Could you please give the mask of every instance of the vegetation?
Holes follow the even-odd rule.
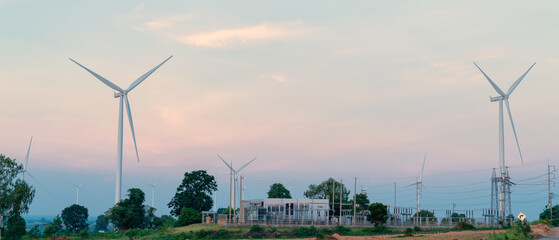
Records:
[[[195,210],[191,208],[183,208],[180,215],[179,216],[177,221],[174,226],[185,226],[190,225],[196,223],[200,223],[202,222],[201,217],[202,217],[200,213]]]
[[[67,230],[71,230],[73,232],[71,233],[79,232],[83,229],[87,228],[88,209],[82,206],[75,204],[74,204],[69,207],[65,208],[62,212],[61,216],[64,224],[65,225]]]
[[[54,235],[56,235],[62,232],[62,220],[60,216],[56,216],[54,220],[46,226],[44,230],[44,234],[50,237],[51,237]]]
[[[329,199],[329,203],[335,207],[331,210],[334,212],[330,215],[339,215],[340,191],[341,191],[340,187],[340,183],[332,178],[330,178],[317,185],[311,184],[308,190],[304,192],[304,196],[308,198],[319,199]],[[343,190],[342,194],[342,199],[341,199],[343,203],[348,203],[348,197],[350,192],[347,188],[342,185]],[[334,206],[338,205],[338,207]]]
[[[530,235],[531,230],[529,225],[526,221],[520,222],[522,221],[517,221],[512,227],[511,229],[504,233],[495,234],[488,238],[488,240],[520,240],[533,239]]]
[[[148,207],[142,204],[145,200],[145,195],[143,191],[137,188],[133,188],[128,190],[128,198],[120,201],[112,208],[108,210],[105,214],[107,219],[111,220],[111,221],[119,231],[124,231],[129,229],[140,228],[144,227],[146,222],[146,211],[144,210]]]
[[[267,194],[268,194],[268,198],[292,198],[290,194],[290,191],[283,186],[283,184],[279,183],[275,183],[270,186],[270,189]]]
[[[540,220],[545,220],[549,222],[552,226],[559,226],[559,205],[556,205],[552,207],[552,212],[553,214],[551,222],[550,219],[550,210],[546,205],[545,208],[540,214],[539,217]]]
[[[369,215],[367,215],[367,220],[374,224],[376,226],[382,225],[383,224],[387,222],[388,216],[387,206],[381,203],[376,202],[368,206],[368,210],[370,211]]]
[[[26,232],[25,228],[26,224],[25,220],[19,215],[14,215],[9,217],[7,222],[5,236],[8,240],[18,240],[22,238],[26,233]]]
[[[366,193],[360,193],[355,195],[356,203],[356,212],[358,213],[363,211],[364,210],[368,209],[370,202]],[[353,203],[353,198],[351,201],[350,199],[350,203]]]
[[[196,170],[198,171],[186,172],[182,181],[182,182],[179,186],[175,195],[168,204],[168,207],[171,208],[171,214],[174,216],[179,216],[183,208],[190,208],[199,212],[204,211],[208,211],[213,206],[212,193],[217,190],[217,184],[213,175],[209,175],[205,170]]]
[[[101,214],[103,215],[99,215],[96,220],[95,230],[96,232],[107,231],[108,229],[107,230],[108,223],[106,217],[105,219],[105,215]]]
[[[414,218],[418,217],[424,219],[421,221],[425,221],[423,220],[427,219],[429,223],[433,224],[433,223],[437,222],[437,218],[435,217],[434,213],[426,210],[422,210],[413,214],[411,220]]]
[[[468,230],[475,229],[475,227],[473,225],[463,221],[459,221],[461,222],[458,222],[455,226],[456,229],[463,230]]]
[[[13,218],[14,224],[20,220],[15,219],[19,216],[21,219],[21,215],[28,212],[29,206],[34,198],[35,192],[34,188],[17,177],[23,170],[23,166],[8,157],[0,154],[0,226],[3,225],[2,221],[6,219]],[[0,237],[2,233],[0,229]]]

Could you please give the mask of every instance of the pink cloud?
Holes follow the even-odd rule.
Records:
[[[228,47],[235,44],[246,44],[250,42],[269,40],[280,39],[291,37],[295,35],[295,31],[287,25],[292,25],[290,24],[270,24],[265,23],[251,27],[231,29],[223,29],[209,32],[199,33],[191,35],[176,37],[176,40],[184,44],[203,47],[208,47],[219,48]]]
[[[152,29],[159,29],[172,26],[180,23],[192,17],[192,15],[181,15],[179,16],[175,16],[157,20],[145,23],[145,26]]]

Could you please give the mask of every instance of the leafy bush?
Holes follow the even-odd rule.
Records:
[[[375,233],[385,233],[390,232],[387,227],[382,225],[377,225],[379,226],[375,226],[372,228],[372,232]]]
[[[413,231],[414,232],[420,232],[421,230],[422,229],[418,226],[414,226]]]
[[[203,229],[195,233],[195,236],[198,238],[205,238],[209,237],[209,236],[211,232],[207,231]]]
[[[461,222],[458,222],[455,226],[456,229],[465,230],[475,229],[475,227],[473,225],[463,221],[459,221]]]
[[[339,234],[343,234],[347,233],[351,231],[351,229],[343,226],[344,225],[339,225],[334,228],[334,231]]]
[[[303,237],[312,236],[311,231],[310,232],[309,228],[303,227],[299,227],[297,230],[297,237]]]
[[[404,236],[409,237],[413,236],[413,230],[410,228],[406,228],[404,235]]]
[[[252,225],[249,231],[249,233],[260,233],[264,231],[264,228],[259,225]]]
[[[89,234],[88,228],[86,228],[88,227],[84,228],[78,233],[80,234],[78,234],[81,239],[85,239],[88,238]]]
[[[334,231],[330,228],[325,227],[320,229],[320,233],[324,234],[325,235],[329,235],[334,233]]]
[[[175,222],[175,226],[185,226],[196,223],[200,223],[201,221],[201,214],[195,210],[191,208],[183,208],[179,216],[177,221]]]

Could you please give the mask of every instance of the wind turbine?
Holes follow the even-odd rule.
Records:
[[[30,177],[39,185],[48,192],[50,191],[45,187],[27,170],[31,146],[32,144],[33,137],[32,135],[29,144],[28,149],[25,160],[24,170],[20,172],[22,173],[21,179],[22,181],[26,180],[24,178],[26,174]]]
[[[121,193],[122,162],[123,136],[123,105],[125,104],[135,148],[138,162],[139,162],[139,157],[136,142],[130,106],[127,94],[136,87],[173,56],[171,56],[165,60],[154,68],[146,73],[130,84],[130,85],[127,89],[123,89],[101,76],[85,67],[79,63],[70,58],[70,60],[87,71],[98,79],[106,85],[116,91],[118,91],[114,93],[114,98],[119,98],[119,111],[118,130],[117,153],[117,161],[116,184],[115,204],[120,201]]]
[[[77,193],[76,204],[77,205],[79,205],[79,195],[80,189],[84,183],[83,181],[81,184],[77,185],[73,183],[69,182],[68,183],[72,185],[76,188]]]
[[[161,177],[153,184],[144,183],[144,184],[149,186],[152,187],[152,202],[151,207],[154,208],[154,201],[155,193],[155,189]]]
[[[501,90],[486,74],[474,61],[474,64],[481,72],[500,96],[494,97],[490,97],[491,102],[499,101],[499,158],[501,178],[500,205],[500,213],[503,220],[505,216],[505,196],[504,187],[506,175],[504,144],[503,102],[505,102],[510,121],[515,138],[521,160],[522,163],[524,163],[517,136],[508,100],[510,96],[515,89],[533,67],[536,63],[532,64],[530,68],[523,74],[511,85],[506,93]]]
[[[231,204],[231,199],[230,202],[230,206],[235,212],[236,206],[236,198],[237,178],[237,174],[251,163],[257,159],[256,157],[242,166],[237,170],[236,170],[232,167],[232,163],[230,164],[228,164],[218,153],[217,155],[226,165],[230,170],[231,176],[233,180],[232,181],[232,186],[233,190],[229,192],[233,193],[232,194],[232,207]]]
[[[24,169],[22,173],[21,180],[24,181],[25,174],[27,173],[29,175],[28,171],[27,170],[28,163],[30,151],[33,138],[33,136],[32,135],[29,143],[28,149],[25,160],[25,164]]]
[[[416,181],[416,191],[417,209],[417,217],[419,217],[420,207],[420,196],[423,186],[422,180],[424,168],[425,163],[426,159],[426,153],[425,153],[420,175],[419,180]]]

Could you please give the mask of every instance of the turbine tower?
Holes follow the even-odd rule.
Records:
[[[83,181],[81,184],[77,185],[73,183],[69,182],[68,183],[72,185],[76,188],[77,193],[76,204],[77,205],[79,205],[79,195],[80,189],[84,183]]]
[[[130,84],[130,85],[127,89],[123,89],[101,76],[85,67],[79,63],[70,58],[70,60],[87,71],[94,76],[99,80],[109,87],[117,92],[114,93],[114,97],[119,99],[119,109],[118,130],[117,153],[117,162],[116,183],[115,204],[120,201],[121,193],[122,162],[123,136],[123,105],[125,104],[129,121],[130,126],[135,148],[138,162],[139,162],[139,157],[136,142],[135,135],[132,118],[129,101],[127,95],[132,90],[136,87],[173,56],[171,56],[154,68],[146,73]]]
[[[159,179],[153,184],[143,183],[146,185],[152,187],[152,202],[151,207],[154,208],[154,203],[155,193],[155,189],[160,179]]]
[[[521,160],[522,163],[524,163],[517,136],[508,100],[510,96],[515,89],[533,67],[536,63],[532,64],[530,68],[523,74],[511,85],[506,93],[501,90],[486,74],[474,61],[474,64],[481,72],[500,96],[494,97],[490,97],[490,102],[499,102],[499,156],[500,178],[500,193],[499,197],[500,213],[501,220],[505,220],[505,187],[504,185],[508,182],[506,178],[507,178],[505,161],[504,142],[503,101],[505,103],[512,128],[515,138]]]
[[[237,174],[251,163],[257,159],[256,157],[242,166],[237,170],[236,170],[232,167],[232,163],[228,164],[218,153],[217,156],[223,161],[230,170],[230,172],[232,179],[232,186],[233,190],[229,192],[232,194],[232,205],[230,199],[230,206],[235,212],[236,206],[236,198],[237,178]]]

